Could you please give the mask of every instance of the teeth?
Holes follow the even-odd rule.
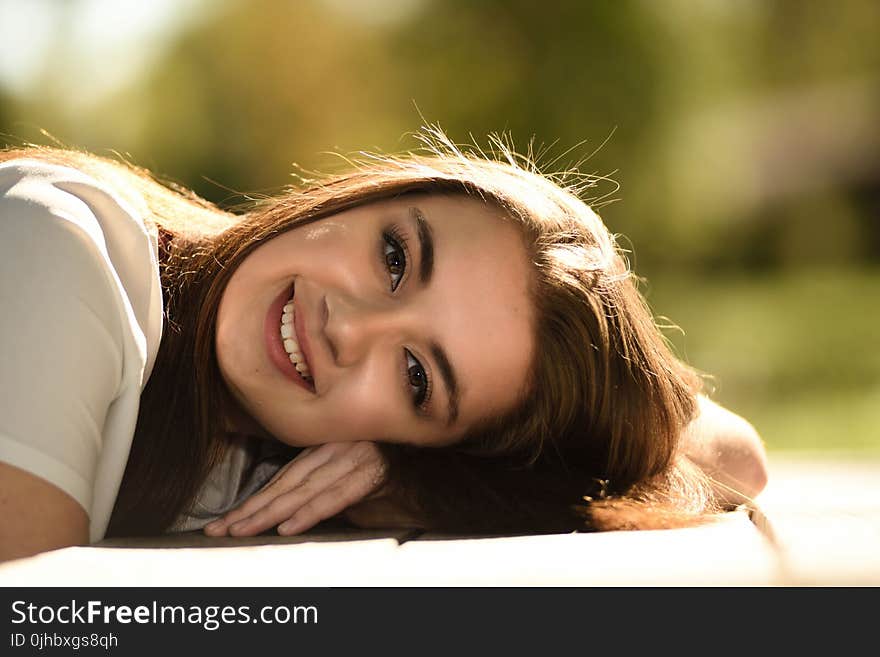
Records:
[[[281,321],[280,332],[284,348],[288,355],[291,362],[304,379],[311,380],[311,375],[299,345],[295,337],[293,321],[293,302],[289,302],[284,306]]]
[[[300,374],[306,379],[311,379],[310,372],[307,366],[303,363],[295,364],[295,367]]]

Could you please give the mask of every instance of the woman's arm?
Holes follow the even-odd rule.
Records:
[[[752,425],[744,419],[703,396],[698,395],[699,414],[687,427],[682,436],[684,454],[717,482],[715,489],[723,503],[733,505],[745,502],[762,491],[767,483],[767,463],[766,450],[760,437]]]
[[[84,509],[68,495],[55,486],[40,478],[16,467],[0,462],[0,551],[0,562],[33,555],[46,550],[88,543],[88,517]]]
[[[120,416],[116,415],[116,436],[104,433],[109,407],[132,389],[123,387],[123,373],[130,371],[125,355],[125,327],[118,278],[107,255],[108,243],[96,210],[103,207],[115,223],[118,212],[93,195],[99,193],[86,176],[75,171],[29,160],[0,163],[0,364],[0,561],[89,541],[89,516],[95,507],[92,498],[113,495],[116,491],[94,490],[103,454],[109,458],[116,451],[129,449]]]

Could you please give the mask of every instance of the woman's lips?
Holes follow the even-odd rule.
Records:
[[[292,285],[281,292],[271,304],[267,313],[264,323],[264,338],[269,359],[284,376],[310,392],[314,393],[314,387],[302,377],[290,360],[288,355],[284,349],[280,333],[281,316],[285,305],[294,293],[294,286]],[[311,365],[309,356],[303,345],[303,352],[308,364]],[[297,325],[296,329],[298,337],[300,329]]]

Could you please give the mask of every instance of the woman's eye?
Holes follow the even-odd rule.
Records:
[[[391,279],[391,292],[396,290],[406,270],[407,259],[404,247],[402,245],[400,240],[391,233],[386,233],[384,236],[383,255],[384,263]]]
[[[406,371],[407,383],[410,388],[413,400],[413,405],[418,409],[423,409],[430,397],[430,385],[428,377],[422,365],[409,351],[405,349],[406,361]]]

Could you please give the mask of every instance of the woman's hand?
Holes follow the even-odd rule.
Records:
[[[305,531],[321,521],[337,514],[377,492],[385,482],[386,464],[379,450],[373,442],[330,443],[306,449],[277,472],[263,488],[225,516],[207,525],[204,530],[207,536],[252,536],[278,524],[278,534],[291,535]]]

